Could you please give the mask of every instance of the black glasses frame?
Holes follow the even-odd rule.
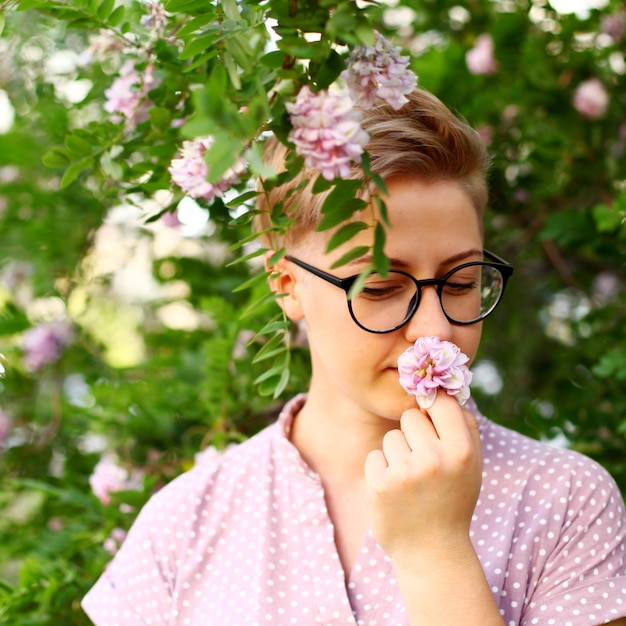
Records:
[[[340,278],[313,266],[290,255],[284,257],[303,269],[341,289],[346,293],[348,308],[353,321],[362,329],[373,334],[384,334],[396,331],[408,323],[417,310],[421,299],[422,288],[426,286],[436,286],[443,313],[450,323],[457,325],[471,325],[483,320],[495,310],[502,297],[508,280],[513,272],[513,266],[505,260],[488,250],[484,250],[483,254],[489,261],[478,261],[465,263],[453,268],[441,278],[424,279],[418,280],[410,274],[401,270],[389,270],[390,273],[401,274],[411,279],[416,287],[416,296],[412,300],[404,320],[399,324],[392,328],[384,330],[372,330],[360,323],[353,312],[352,303],[348,296],[350,290],[360,275],[358,274],[344,278]],[[464,322],[458,321],[450,317],[445,310],[442,299],[442,292],[446,282],[451,275],[464,268],[484,265],[492,267],[499,271],[503,280],[502,290],[498,299],[491,309],[484,314],[473,320]]]

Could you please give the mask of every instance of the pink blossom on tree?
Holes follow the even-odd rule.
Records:
[[[158,0],[144,2],[148,11],[141,19],[141,24],[147,28],[158,34],[164,31],[168,23],[170,15],[165,10],[163,3]]]
[[[70,323],[64,320],[37,325],[31,328],[24,335],[22,344],[25,355],[25,361],[27,368],[31,371],[36,371],[48,364],[58,360],[62,355],[73,338],[73,331]]]
[[[2,446],[7,440],[13,426],[13,421],[10,415],[1,409],[0,410],[0,446]]]
[[[374,104],[377,98],[383,99],[396,110],[401,108],[408,100],[405,95],[413,91],[417,83],[417,77],[409,67],[410,56],[400,56],[400,48],[394,46],[377,32],[374,46],[364,46],[354,49],[349,58],[347,68],[341,75],[346,80],[351,96],[356,105],[366,109],[371,108]]]
[[[115,555],[118,551],[121,545],[124,541],[127,535],[126,531],[120,528],[114,528],[111,532],[110,536],[105,540],[103,544],[103,548],[112,555]]]
[[[494,52],[494,43],[491,35],[486,33],[480,35],[477,39],[474,47],[466,53],[466,63],[470,72],[477,75],[487,75],[494,74],[498,69],[498,65],[495,59]]]
[[[573,99],[573,104],[576,110],[584,116],[590,119],[597,119],[604,116],[608,108],[609,102],[609,96],[604,86],[600,80],[596,78],[592,78],[581,83],[575,91]]]
[[[115,122],[126,121],[130,128],[148,119],[148,111],[152,103],[147,99],[148,92],[156,87],[159,82],[154,75],[152,66],[148,65],[143,74],[139,74],[132,61],[127,61],[121,68],[118,76],[109,89],[105,90],[106,101],[104,105],[105,110],[112,114],[111,119]]]
[[[111,500],[110,494],[118,491],[138,489],[141,487],[141,477],[140,473],[134,474],[132,477],[126,469],[116,464],[114,460],[107,456],[103,456],[95,467],[93,472],[89,479],[90,486],[93,492],[104,505],[109,504]]]
[[[207,180],[209,173],[209,166],[205,159],[205,153],[212,145],[215,139],[211,136],[203,136],[190,141],[184,141],[181,149],[176,158],[172,160],[168,170],[174,183],[187,195],[193,198],[203,198],[210,202],[216,197],[223,197],[224,193],[234,185],[240,183],[240,176],[245,170],[245,163],[241,158],[233,167],[228,169],[220,181],[216,183],[212,183]]]
[[[442,341],[437,337],[428,336],[418,338],[414,345],[403,353],[398,360],[399,381],[403,388],[411,395],[415,395],[419,406],[423,409],[427,409],[434,403],[438,388],[444,389],[449,395],[456,397],[462,407],[469,397],[472,374],[466,365],[469,359],[455,344],[447,341]]]
[[[349,177],[352,162],[360,162],[364,147],[370,137],[361,127],[361,113],[353,107],[353,102],[347,93],[335,91],[322,91],[315,93],[306,84],[300,91],[295,102],[286,104],[291,119],[292,127],[288,137],[295,145],[296,152],[304,158],[306,166],[317,170],[328,180],[332,180],[336,177]]]

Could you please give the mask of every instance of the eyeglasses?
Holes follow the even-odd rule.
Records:
[[[420,280],[401,270],[389,270],[386,278],[375,272],[366,279],[362,288],[355,297],[349,298],[349,291],[358,278],[359,274],[341,279],[289,255],[285,258],[305,270],[345,291],[349,311],[354,322],[365,331],[378,334],[390,333],[402,327],[413,317],[420,303],[422,288],[428,286],[436,287],[443,313],[450,322],[457,325],[471,325],[484,319],[496,308],[502,297],[507,282],[513,272],[513,266],[494,254],[485,250],[483,255],[488,261],[465,263],[454,268],[442,277]]]

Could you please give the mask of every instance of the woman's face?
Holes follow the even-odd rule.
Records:
[[[353,411],[396,420],[404,410],[416,406],[414,398],[407,395],[398,382],[397,358],[421,336],[435,336],[454,343],[473,361],[480,341],[481,324],[462,326],[451,324],[443,313],[435,287],[423,287],[419,306],[414,316],[403,328],[387,334],[371,334],[358,327],[350,316],[344,291],[284,260],[284,267],[293,277],[289,298],[285,302],[287,312],[295,319],[302,318],[306,325],[312,360],[312,375],[310,391],[334,410]],[[418,279],[439,278],[461,263],[482,260],[482,238],[478,215],[468,196],[456,182],[425,184],[406,177],[387,181],[389,196],[385,198],[391,224],[386,230],[385,252],[391,262],[391,268],[405,271]],[[354,246],[372,244],[373,229],[363,231],[339,249],[329,254],[324,253],[330,233],[313,233],[299,246],[288,252],[299,259],[342,278],[359,273],[370,260],[365,258],[335,269],[330,269],[333,262]]]

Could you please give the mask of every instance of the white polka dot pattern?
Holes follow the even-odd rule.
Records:
[[[286,406],[278,422],[239,446],[234,446],[221,455],[206,455],[195,468],[158,492],[144,508],[116,557],[82,603],[96,626],[267,626],[307,625],[408,626],[408,622],[389,559],[368,532],[347,583],[341,567],[319,477],[306,465],[287,437],[292,419],[306,398],[301,395]],[[483,485],[472,523],[471,536],[506,625],[593,626],[626,616],[626,564],[624,558],[626,519],[622,498],[612,478],[598,464],[576,453],[547,446],[490,422],[476,411],[481,430],[484,458]]]

